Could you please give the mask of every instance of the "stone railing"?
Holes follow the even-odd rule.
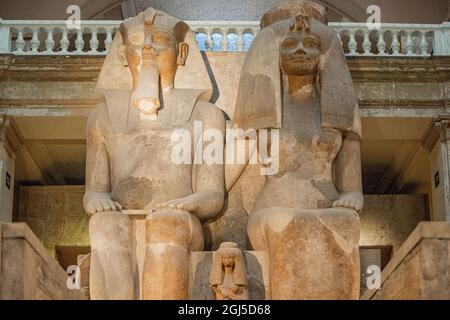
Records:
[[[16,55],[104,55],[109,47],[116,32],[120,21],[82,21],[80,30],[68,30],[65,21],[40,21],[0,20],[0,53],[12,53]],[[399,24],[382,24],[380,30],[374,30],[370,31],[365,23],[346,23],[330,23],[330,27],[334,28],[342,42],[345,51],[348,56],[413,56],[450,55],[450,23],[445,23],[441,25]],[[198,44],[201,50],[210,51],[247,51],[259,29],[259,23],[254,21],[247,22],[229,21],[189,21],[189,25],[197,34]]]
[[[445,55],[450,55],[450,23],[445,23],[441,25],[405,24],[382,24],[380,30],[369,30],[366,23],[331,23],[328,25],[336,31],[343,44],[346,54],[350,56],[416,56]]]

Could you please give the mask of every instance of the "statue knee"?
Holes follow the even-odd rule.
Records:
[[[202,228],[200,221],[196,217],[185,211],[174,209],[162,209],[148,215],[146,222],[146,241],[147,245],[154,244],[170,244],[182,246],[184,248],[189,251],[193,251],[202,250],[204,246],[204,240]]]

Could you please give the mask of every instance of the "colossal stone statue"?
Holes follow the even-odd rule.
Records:
[[[358,213],[363,207],[360,155],[361,140],[359,111],[351,77],[341,44],[335,32],[326,25],[326,9],[312,2],[296,1],[283,4],[266,13],[261,22],[262,30],[254,40],[245,60],[240,82],[234,121],[235,125],[244,129],[259,129],[268,128],[279,131],[279,172],[269,177],[256,200],[249,219],[248,233],[253,249],[266,251],[269,257],[270,299],[357,299],[359,295],[359,250],[358,246],[360,229]]]
[[[214,259],[210,277],[210,283],[216,295],[216,300],[248,300],[249,298],[247,274],[243,254],[236,243],[228,242],[223,242],[214,255]]]
[[[135,272],[132,261],[131,221],[123,210],[147,210],[146,235],[147,246],[143,275],[143,299],[187,299],[188,270],[187,266],[188,254],[190,250],[203,250],[203,237],[201,222],[217,215],[222,208],[224,199],[224,176],[223,165],[194,162],[194,156],[203,143],[198,136],[189,141],[191,148],[190,163],[174,163],[171,159],[172,149],[178,142],[172,141],[171,135],[175,129],[183,129],[193,135],[195,121],[201,122],[203,130],[213,128],[223,133],[225,129],[225,120],[221,111],[209,102],[212,92],[212,86],[203,60],[197,46],[194,34],[185,23],[154,9],[149,9],[134,18],[122,23],[105,60],[96,88],[103,93],[105,100],[92,111],[88,121],[87,137],[86,192],[84,198],[85,211],[92,216],[89,226],[92,254],[90,276],[91,299],[136,299]]]

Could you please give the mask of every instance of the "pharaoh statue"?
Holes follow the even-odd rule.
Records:
[[[104,99],[92,112],[88,120],[87,133],[86,192],[84,198],[84,206],[87,213],[91,215],[89,227],[92,252],[90,275],[91,299],[136,299],[135,268],[132,262],[131,222],[126,210],[144,210],[146,214],[146,254],[142,277],[143,299],[187,299],[188,281],[188,252],[195,250],[203,250],[204,243],[201,222],[213,217],[221,211],[224,200],[224,173],[222,164],[206,164],[201,161],[193,161],[196,150],[202,147],[203,141],[193,135],[195,121],[201,123],[203,131],[212,128],[223,133],[225,129],[225,120],[222,112],[209,102],[212,92],[212,85],[193,33],[185,23],[160,11],[149,9],[122,23],[109,50],[98,80],[97,89],[103,93]],[[174,145],[179,144],[170,137],[175,129],[190,133],[186,140],[192,152],[187,155],[188,161],[180,164],[172,159]]]
[[[272,175],[267,176],[265,184],[255,201],[248,221],[248,235],[253,249],[266,251],[269,261],[270,299],[357,299],[359,295],[359,248],[360,224],[358,214],[363,205],[360,155],[361,135],[358,105],[351,77],[341,44],[336,33],[326,25],[326,10],[318,4],[304,1],[295,1],[282,4],[263,15],[261,23],[262,29],[254,40],[245,60],[241,76],[234,120],[235,126],[244,129],[262,129],[279,130],[278,171]]]
[[[243,254],[238,245],[232,242],[224,242],[214,254],[213,264],[210,277],[210,283],[216,295],[216,300],[248,300],[249,296],[248,291],[248,287],[247,274]]]

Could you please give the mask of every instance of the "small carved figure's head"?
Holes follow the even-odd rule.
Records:
[[[120,29],[122,37],[123,43],[118,50],[124,65],[128,66],[132,75],[133,87],[132,103],[140,112],[149,116],[155,118],[160,105],[159,97],[160,95],[160,90],[174,86],[174,80],[178,65],[185,65],[189,50],[189,45],[184,42],[184,37],[189,27],[183,22],[178,22],[175,26],[171,25],[171,21],[165,21],[164,16],[156,10],[151,9],[144,12],[137,17],[129,20],[121,24]]]
[[[310,18],[308,16],[298,15],[294,20],[287,35],[285,36],[280,45],[280,62],[282,70],[288,75],[293,76],[302,76],[316,73],[320,62],[320,58],[321,54],[320,49],[320,43],[318,37],[311,32]]]
[[[233,283],[236,285],[247,285],[246,271],[243,253],[239,248],[238,244],[230,242],[223,242],[220,246],[214,256],[213,267],[211,271],[210,282],[212,286],[216,286],[222,284],[226,269],[230,270],[231,268],[233,279]]]
[[[236,254],[235,252],[224,252],[224,254],[222,256],[222,263],[225,268],[234,268],[235,264]]]

